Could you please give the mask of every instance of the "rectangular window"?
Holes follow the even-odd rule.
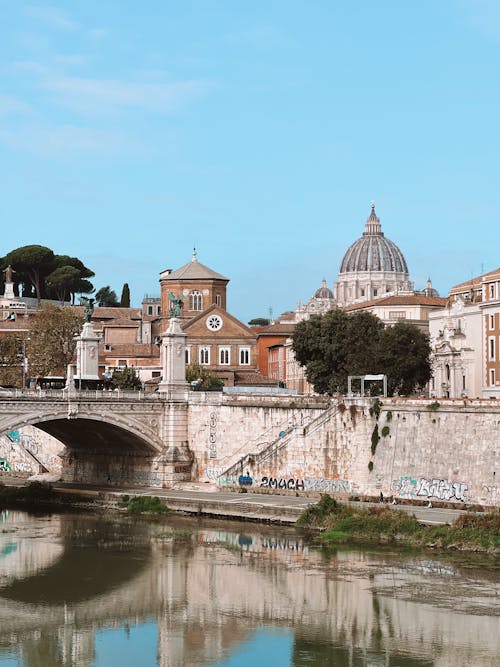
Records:
[[[151,305],[147,307],[147,314],[149,315],[153,315],[153,305],[152,307]]]
[[[191,348],[187,347],[185,349],[185,362],[186,364],[190,364],[190,357],[191,357],[190,353],[190,349]]]
[[[210,363],[210,348],[208,347],[201,347],[199,350],[199,361],[200,365],[209,365]]]
[[[127,364],[127,361],[123,359],[119,359],[118,361],[118,365],[121,366],[125,366],[126,368]]]
[[[375,288],[373,291],[373,296],[377,296],[378,294],[378,289]]]
[[[216,305],[220,307],[222,304],[221,295],[219,294],[217,294],[215,300]]]
[[[240,348],[240,365],[249,365],[250,363],[250,349],[248,348]]]
[[[230,365],[230,347],[220,347],[219,350],[219,364],[222,365]]]
[[[495,386],[495,371],[494,369],[490,369],[490,386]]]
[[[152,371],[152,378],[156,378],[161,377],[161,372],[159,371]]]
[[[491,283],[489,286],[489,295],[490,299],[494,299],[495,297],[495,283]]]
[[[466,388],[466,377],[467,376],[463,375],[463,385],[462,389],[465,390]]]
[[[406,319],[406,312],[404,311],[389,311],[389,319]]]
[[[495,328],[494,325],[494,315],[490,315],[489,318],[489,326],[490,330],[493,330]]]
[[[493,361],[495,360],[495,338],[490,336],[489,341],[489,359]]]

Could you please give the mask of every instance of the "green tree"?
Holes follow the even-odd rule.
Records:
[[[94,277],[94,272],[83,264],[83,262],[78,258],[65,255],[55,255],[54,260],[54,270],[63,267],[72,267],[78,270],[78,278],[74,279],[69,286],[68,292],[71,294],[71,300],[74,305],[76,294],[89,294],[93,292],[94,288],[92,284],[88,279]]]
[[[335,309],[322,316],[313,317],[309,320],[301,322],[296,326],[293,338],[293,347],[297,361],[306,368],[306,377],[318,393],[345,393],[347,389],[347,376],[379,372],[379,348],[378,343],[384,324],[376,317],[369,313],[359,313],[351,315],[340,309]]]
[[[120,306],[124,308],[129,308],[130,306],[130,291],[128,283],[124,283],[122,290],[122,292],[120,302]]]
[[[22,368],[23,360],[23,337],[18,335],[9,334],[0,337],[0,385],[7,386],[21,387],[23,372]]]
[[[207,391],[221,390],[224,385],[223,380],[212,373],[207,369],[197,364],[191,364],[186,367],[186,380],[190,383],[198,383],[192,387],[196,390]]]
[[[137,376],[135,368],[131,367],[128,367],[122,370],[115,370],[111,379],[111,385],[113,388],[128,389],[139,389],[142,387],[142,383],[139,377]]]
[[[394,326],[386,328],[383,332],[381,340],[381,356],[384,372],[388,378],[388,390],[390,394],[408,395],[419,389],[423,389],[430,380],[432,373],[430,358],[430,352],[429,337],[409,322],[399,321]]]
[[[75,336],[79,334],[84,320],[73,308],[56,306],[49,303],[39,310],[31,319],[29,330],[29,340],[27,354],[29,361],[29,372],[31,377],[41,377],[49,375],[64,375],[68,364],[73,360],[76,347]]]
[[[57,268],[46,277],[46,283],[51,295],[56,297],[63,304],[71,295],[75,286],[80,282],[80,273],[78,269],[72,266],[65,265]]]
[[[266,326],[270,324],[270,320],[267,318],[255,318],[251,320],[248,323],[249,326]]]
[[[53,270],[54,258],[54,254],[52,250],[44,246],[36,245],[28,245],[16,249],[8,253],[5,259],[7,265],[11,264],[14,270],[17,272],[16,281],[30,284],[33,288],[39,305],[41,300],[45,277]]]
[[[412,324],[402,322],[393,327],[385,328],[381,320],[371,313],[348,313],[337,308],[320,317],[314,317],[297,325],[293,337],[293,347],[297,361],[306,368],[306,376],[318,393],[346,393],[348,375],[383,374],[388,375],[388,390],[390,394],[399,393],[409,394],[425,385],[430,378],[430,350],[428,338]]]
[[[117,307],[120,305],[118,302],[116,293],[108,285],[99,289],[95,295],[96,302],[98,306],[105,307]]]

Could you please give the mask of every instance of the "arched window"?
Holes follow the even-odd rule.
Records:
[[[190,293],[189,298],[189,311],[202,311],[202,296],[200,291],[195,290]]]

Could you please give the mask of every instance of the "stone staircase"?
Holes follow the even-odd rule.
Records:
[[[226,486],[228,481],[232,479],[237,483],[236,478],[242,475],[244,476],[248,468],[252,467],[256,464],[260,465],[286,447],[298,434],[305,436],[314,432],[325,423],[334,417],[338,410],[338,403],[335,403],[318,416],[309,420],[306,424],[302,423],[301,425],[289,424],[285,430],[280,431],[279,436],[275,438],[263,448],[248,451],[220,475],[219,479],[224,477]],[[263,434],[257,439],[261,442],[263,438]],[[277,427],[272,427],[275,432]]]
[[[40,461],[36,455],[22,445],[18,437],[16,437],[15,432],[7,432],[2,437],[4,438],[10,449],[10,456],[5,457],[12,460],[11,466],[13,471],[24,469],[23,472],[28,472],[28,468],[34,474],[41,473],[45,473],[49,472],[48,468]],[[5,447],[1,449],[7,449]]]

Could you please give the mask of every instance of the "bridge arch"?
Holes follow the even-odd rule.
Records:
[[[8,420],[7,425],[4,418],[0,422],[0,431],[15,430],[27,425],[31,425],[51,435],[64,444],[68,450],[90,451],[99,452],[140,454],[151,455],[160,454],[164,448],[156,426],[157,420],[153,420],[153,425],[145,423],[144,421],[112,412],[105,414],[90,410],[82,411],[75,415],[69,415],[67,410],[51,410],[45,413],[40,410],[30,413],[20,414]]]

